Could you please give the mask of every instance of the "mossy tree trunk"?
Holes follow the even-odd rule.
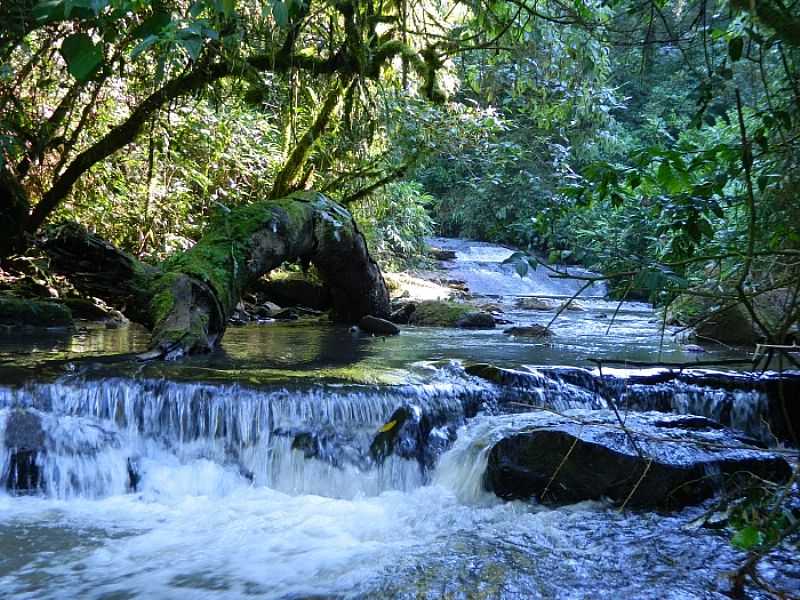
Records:
[[[282,199],[262,201],[232,210],[212,222],[199,242],[188,251],[175,255],[157,267],[149,267],[72,225],[56,228],[42,245],[52,259],[53,268],[69,276],[79,289],[104,299],[153,330],[150,357],[171,359],[213,349],[224,333],[228,319],[245,291],[254,281],[286,261],[306,261],[314,264],[332,296],[334,319],[341,322],[355,322],[366,313],[385,318],[389,312],[388,292],[379,268],[370,256],[363,236],[358,230],[351,216],[344,208],[315,192],[298,192]]]

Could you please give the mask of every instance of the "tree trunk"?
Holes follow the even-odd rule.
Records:
[[[25,224],[29,209],[29,205],[24,192],[11,174],[4,168],[0,167],[0,259],[6,258],[13,253],[23,250],[25,246]]]
[[[53,269],[69,276],[74,285],[88,294],[100,297],[153,330],[151,349],[145,357],[173,359],[189,354],[209,351],[216,346],[224,333],[228,319],[245,291],[254,281],[286,261],[304,260],[314,264],[332,295],[334,320],[351,323],[368,314],[386,318],[389,312],[388,292],[380,270],[369,254],[364,238],[345,209],[316,192],[299,192],[282,199],[256,202],[233,210],[212,222],[199,242],[188,251],[175,255],[157,267],[150,267],[72,224],[56,228],[42,245],[51,258]]]

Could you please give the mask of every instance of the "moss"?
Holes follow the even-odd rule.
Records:
[[[174,307],[175,298],[173,288],[175,281],[180,277],[180,273],[168,273],[157,279],[152,288],[152,295],[150,303],[150,313],[154,325],[160,323],[167,317]]]
[[[317,195],[298,193],[282,199],[258,202],[237,208],[214,219],[196,246],[166,261],[165,270],[191,275],[207,283],[214,291],[227,315],[232,312],[249,275],[246,265],[253,236],[272,222],[277,230],[285,232],[289,236],[300,235],[304,225],[308,222],[308,212],[311,207],[310,203]]]
[[[72,327],[73,323],[72,313],[68,307],[54,302],[30,299],[26,299],[10,296],[0,296],[0,325],[16,327],[16,326],[33,327]]]
[[[416,307],[410,318],[410,324],[426,326],[455,326],[457,322],[469,313],[474,311],[474,308],[469,305],[446,301],[432,301],[421,301]]]

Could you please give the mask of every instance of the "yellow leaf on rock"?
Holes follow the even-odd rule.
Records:
[[[380,433],[388,432],[392,429],[397,425],[397,421],[395,420],[391,420],[382,426],[378,431]]]

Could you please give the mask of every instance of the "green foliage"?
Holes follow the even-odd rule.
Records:
[[[738,492],[736,500],[728,507],[728,522],[732,534],[731,543],[739,549],[747,551],[756,551],[773,546],[781,540],[797,522],[797,518],[792,512],[781,491],[765,487],[764,484],[753,484]]]
[[[80,81],[87,81],[100,65],[103,59],[103,53],[101,48],[92,42],[91,38],[86,33],[77,33],[66,38],[62,43],[60,51],[67,63],[69,71],[74,77]]]
[[[237,103],[230,103],[216,107],[205,101],[183,107],[153,123],[149,137],[113,163],[104,163],[90,173],[78,186],[70,201],[64,205],[62,214],[92,224],[98,233],[123,248],[137,254],[162,258],[177,250],[186,248],[197,238],[210,217],[216,212],[262,198],[280,164],[280,131],[258,114]]]
[[[380,192],[352,208],[353,213],[368,240],[369,246],[384,267],[399,268],[415,265],[421,261],[426,251],[425,238],[432,235],[434,224],[428,212],[434,198],[424,192],[420,184],[405,182],[398,182],[389,185]]]

